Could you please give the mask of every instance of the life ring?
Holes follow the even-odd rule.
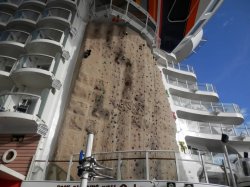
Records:
[[[5,163],[9,163],[13,161],[14,159],[15,161],[15,159],[17,155],[17,154],[16,150],[12,149],[8,149],[10,150],[5,151],[2,157],[2,161]]]

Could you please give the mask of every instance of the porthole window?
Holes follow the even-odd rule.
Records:
[[[5,152],[2,157],[2,161],[5,163],[9,163],[13,161],[14,159],[15,161],[15,159],[17,155],[17,154],[16,150],[12,149],[10,149],[6,151]]]

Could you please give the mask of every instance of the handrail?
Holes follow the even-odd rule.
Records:
[[[207,102],[203,101],[195,100],[188,99],[172,95],[172,98],[174,102],[174,105],[178,106],[195,110],[200,110],[209,112],[209,113],[213,112],[220,113],[218,112],[231,113],[241,113],[240,108],[238,105],[230,103],[223,103]]]
[[[172,85],[184,88],[190,89],[194,89],[198,91],[204,91],[217,93],[216,89],[215,88],[212,84],[206,83],[200,83],[187,81],[180,79],[172,77],[171,77],[167,75],[166,78],[167,83],[171,84]]]
[[[117,16],[117,14],[123,19],[129,23],[134,27],[139,30],[146,35],[149,39],[153,41],[152,43],[154,44],[158,41],[157,30],[157,25],[153,18],[149,15],[150,14],[133,1],[124,0],[124,3],[126,3],[126,7],[123,9],[113,4],[113,0],[107,3],[100,2],[100,6],[95,6],[95,8],[94,12],[97,13],[104,10],[107,14],[111,14]],[[139,11],[143,16],[144,14],[143,19],[139,19],[142,17],[137,17],[134,13],[134,11],[130,11],[130,7],[129,5],[133,6],[136,11]],[[95,0],[95,5],[97,4],[96,1],[98,0]]]
[[[181,121],[182,124],[184,124],[181,128],[186,131],[197,133],[210,134],[217,135],[221,135],[222,133],[226,134],[230,136],[239,136],[243,135],[248,136],[250,137],[250,127],[249,127],[245,124],[239,125],[238,124],[236,128],[236,125],[220,124],[212,123],[208,122],[190,121],[192,120],[180,119],[180,118],[177,120]]]
[[[199,180],[197,173],[208,169],[209,164],[209,171],[211,174],[211,166],[216,172],[220,172],[225,176],[226,174],[224,170],[219,168],[221,168],[221,166],[228,167],[220,160],[224,160],[224,154],[213,153],[201,151],[194,151],[195,154],[189,153],[178,153],[172,150],[130,150],[128,151],[104,152],[97,153],[93,153],[93,155],[98,162],[102,162],[102,165],[113,168],[113,170],[110,174],[118,180],[131,180],[126,174],[126,169],[124,171],[124,166],[129,171],[130,169],[126,167],[131,165],[141,171],[146,171],[139,174],[137,173],[133,179],[134,180],[151,180],[157,175],[157,180],[167,180],[169,175],[159,175],[155,172],[156,168],[160,168],[162,164],[164,171],[160,170],[164,173],[168,168],[163,166],[170,166],[173,172],[176,172],[175,179],[177,181],[188,181],[193,182],[194,178],[198,178],[195,180]],[[78,164],[79,154],[72,154],[68,160],[34,160],[32,164],[32,170],[29,172],[38,172],[37,168],[42,168],[40,174],[43,175],[48,174],[45,178],[49,177],[49,180],[56,180],[50,176],[49,171],[55,167],[59,167],[61,172],[65,172],[64,177],[59,180],[78,180],[74,170],[71,174],[72,169],[76,170]],[[191,178],[187,177],[185,173],[189,172],[191,166],[194,170]],[[134,162],[138,162],[138,164],[133,164]],[[31,180],[31,176],[28,180]],[[210,181],[205,181],[208,183]]]
[[[171,62],[167,62],[167,67],[173,68],[179,70],[185,71],[193,73],[195,73],[193,67],[189,65],[185,65],[178,63]]]

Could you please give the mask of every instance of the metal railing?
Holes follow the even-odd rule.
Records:
[[[173,151],[161,150],[148,150],[144,151],[135,150],[131,151],[107,152],[93,154],[97,161],[99,163],[114,170],[103,173],[110,176],[111,176],[116,180],[165,180],[184,181],[195,182],[214,183],[227,185],[228,183],[227,179],[228,173],[222,168],[228,168],[227,164],[224,161],[224,153],[214,153],[195,151],[187,151],[190,153],[177,153]],[[36,175],[40,172],[40,176],[43,175],[45,180],[74,181],[80,179],[77,175],[78,158],[79,154],[73,154],[69,160],[33,160],[27,180],[33,180],[32,175]],[[232,159],[238,156],[231,155]]]
[[[57,42],[61,44],[62,45],[63,45],[64,39],[65,36],[63,31],[57,29],[49,28],[41,28],[32,32],[32,36],[31,41],[36,40],[48,40]]]
[[[12,15],[5,12],[0,12],[0,23],[2,23],[7,24],[10,19],[12,16]]]
[[[42,54],[28,54],[20,57],[20,58],[17,62],[13,68],[13,71],[20,70],[18,69],[31,68],[40,69],[54,73],[55,62],[55,58],[51,56]]]
[[[0,71],[2,71],[10,73],[10,72],[12,69],[17,59],[11,57],[0,55]]]
[[[20,20],[25,19],[33,21],[33,22],[37,22],[40,16],[40,12],[32,10],[27,9],[24,9],[16,11],[16,13],[14,15],[12,20]]]
[[[0,112],[13,112],[24,113],[32,115],[36,115],[38,112],[40,105],[40,96],[26,93],[8,93],[4,94],[1,94],[0,97]]]
[[[178,70],[189,72],[196,74],[195,73],[193,67],[188,65],[183,65],[179,63],[169,62],[167,63],[167,67],[172,68]]]
[[[95,0],[94,5],[95,3],[94,10],[94,15],[97,16],[99,12],[104,12],[111,15],[120,17],[119,18],[119,19],[123,19],[138,30],[145,34],[152,42],[154,44],[158,45],[160,44],[156,43],[160,41],[157,35],[157,24],[154,19],[150,16],[150,14],[139,5],[133,1],[129,1],[123,0],[119,1],[113,1],[109,0],[103,1],[99,0]]]
[[[41,19],[50,17],[54,18],[58,18],[63,19],[69,22],[71,22],[72,16],[72,15],[71,11],[65,8],[57,7],[51,7],[53,8],[48,8],[43,11]]]
[[[235,104],[220,103],[208,102],[201,101],[188,99],[172,95],[172,97],[174,105],[181,107],[195,110],[204,111],[211,113],[217,113],[221,112],[226,113],[241,113],[239,106]]]
[[[29,37],[29,33],[23,31],[15,30],[6,30],[8,31],[3,31],[0,36],[0,43],[3,42],[14,42],[26,45],[26,44],[28,41]]]
[[[212,134],[217,135],[221,135],[222,133],[226,134],[230,136],[240,136],[244,135],[245,136],[250,137],[250,127],[249,127],[245,124],[238,126],[226,124],[219,124],[206,122],[190,121],[192,120],[180,119],[181,118],[177,119],[181,122],[182,126],[181,128],[184,130],[197,133]]]
[[[196,91],[201,91],[212,92],[217,93],[216,89],[215,88],[212,84],[205,83],[205,84],[194,82],[187,81],[172,77],[171,77],[167,75],[166,74],[166,79],[167,83],[171,84],[172,85],[188,89]]]

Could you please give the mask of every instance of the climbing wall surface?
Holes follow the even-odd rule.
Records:
[[[63,125],[58,138],[58,145],[54,157],[55,160],[68,160],[73,153],[78,153],[80,149],[85,149],[88,130],[95,133],[93,152],[107,152],[131,150],[150,150],[165,149],[177,150],[176,138],[175,137],[176,131],[175,124],[162,81],[160,73],[150,49],[143,38],[137,33],[127,27],[102,23],[90,23],[86,31],[83,45],[81,51],[91,50],[90,54],[87,58],[83,58],[80,63],[79,75],[76,79],[69,104],[66,113]],[[175,179],[175,169],[174,160],[164,164],[160,161],[155,160],[149,163],[152,170],[150,177],[158,179]],[[145,161],[139,160],[131,160],[123,163],[123,168],[122,179],[130,179],[137,178],[144,175],[145,171],[139,167]],[[138,157],[146,157],[141,153]],[[169,153],[168,158],[173,157]]]

